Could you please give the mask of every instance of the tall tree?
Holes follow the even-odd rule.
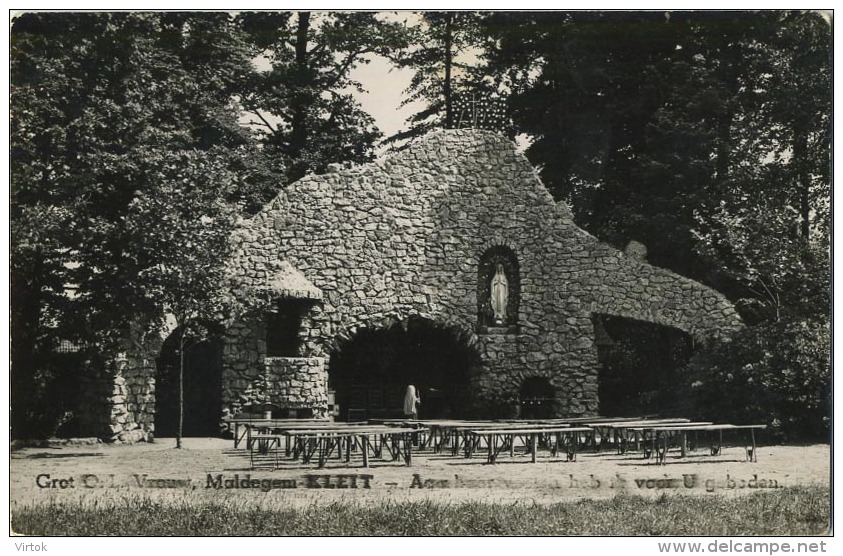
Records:
[[[229,238],[236,221],[236,209],[226,200],[231,190],[236,189],[240,178],[227,167],[225,157],[218,154],[215,148],[208,151],[149,151],[143,163],[137,170],[142,180],[151,182],[149,187],[136,191],[125,215],[124,254],[137,262],[138,274],[134,281],[137,291],[138,309],[147,308],[149,322],[154,331],[168,329],[167,319],[172,319],[179,357],[178,421],[176,446],[181,449],[184,418],[184,378],[186,353],[194,344],[210,338],[216,332],[228,314],[230,294],[226,265],[230,252]]]
[[[471,119],[476,126],[478,108],[485,117],[484,124],[502,127],[503,118],[489,104],[489,99],[496,91],[495,83],[484,81],[482,55],[484,51],[486,36],[480,31],[483,14],[476,12],[443,11],[439,12],[423,12],[414,14],[415,23],[410,27],[411,45],[404,56],[397,60],[397,65],[414,71],[401,106],[422,101],[424,107],[407,119],[408,128],[386,139],[385,143],[398,145],[408,140],[422,135],[435,128],[454,128],[463,125],[462,120]]]
[[[769,45],[764,45],[764,53],[770,61],[770,72],[763,74],[764,80],[756,85],[761,101],[761,124],[769,131],[769,150],[774,155],[770,166],[780,173],[777,188],[784,187],[788,193],[787,201],[800,212],[800,235],[805,242],[809,241],[813,232],[826,237],[830,231],[830,217],[829,213],[831,154],[831,63],[832,59],[830,22],[817,12],[784,12],[779,15],[776,31]]]
[[[784,317],[828,321],[830,310],[829,286],[830,194],[831,35],[829,23],[816,13],[778,12],[768,15],[770,23],[747,49],[758,69],[742,83],[742,106],[747,108],[733,127],[733,133],[741,140],[733,146],[732,176],[719,191],[718,204],[710,212],[697,214],[698,250],[738,284],[733,297],[750,309],[750,320],[779,320]]]
[[[517,129],[533,138],[527,154],[540,169],[554,196],[571,202],[578,223],[599,237],[620,247],[633,238],[650,245],[650,261],[724,288],[729,281],[710,260],[695,253],[697,217],[712,214],[723,200],[739,198],[758,189],[784,191],[784,181],[769,182],[773,174],[798,168],[795,159],[805,159],[792,131],[807,125],[815,154],[827,147],[827,111],[829,63],[816,41],[828,41],[828,35],[807,34],[807,15],[788,12],[578,12],[559,13],[495,14],[491,30],[498,46],[490,52],[493,70],[513,82],[512,110]],[[824,209],[822,183],[827,184],[827,165],[816,164],[788,184],[811,182],[807,189],[816,192],[805,215]],[[776,82],[797,84],[793,68],[802,66],[808,88],[793,95],[802,101],[791,104],[785,88]],[[781,205],[801,206],[797,200],[780,198]],[[793,110],[800,105],[816,107],[813,117],[809,110]]]
[[[51,350],[57,338],[73,339],[104,354],[127,323],[127,315],[142,318],[162,309],[144,294],[143,272],[154,263],[146,251],[131,250],[126,221],[134,198],[157,195],[169,185],[170,168],[180,160],[155,153],[202,153],[226,168],[249,156],[249,134],[238,125],[238,113],[231,100],[250,63],[247,51],[238,47],[236,30],[229,14],[129,13],[27,13],[15,19],[12,26],[11,71],[11,200],[10,209],[12,252],[12,382],[22,388],[33,374],[31,364],[37,354]],[[25,426],[27,409],[18,404],[12,426]],[[163,245],[166,241],[151,236],[145,240]],[[231,199],[243,198],[243,192],[231,191]]]
[[[364,162],[373,159],[375,142],[381,136],[372,117],[362,110],[353,94],[363,91],[362,85],[352,79],[351,72],[359,65],[369,63],[373,55],[391,57],[407,45],[406,34],[400,24],[383,20],[378,14],[363,12],[303,12],[289,13],[244,12],[238,17],[254,48],[253,53],[267,61],[270,67],[267,71],[256,73],[251,88],[241,99],[244,109],[253,116],[253,122],[263,133],[263,143],[269,152],[282,157],[287,163],[286,182],[292,182],[310,172],[324,172],[328,163],[345,161]]]

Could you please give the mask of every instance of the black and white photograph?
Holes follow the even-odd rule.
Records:
[[[536,538],[565,537],[561,548],[659,554],[681,552],[826,553],[832,545],[832,108],[833,10],[518,8],[288,8],[280,4],[215,7],[9,10],[9,546],[13,551],[66,553],[76,536],[78,554],[146,554],[172,537],[215,537],[177,545],[179,550],[371,550],[427,554],[435,537],[463,537],[450,550],[537,550]],[[336,543],[338,537],[424,537],[409,546]],[[292,545],[248,544],[241,537],[298,537]],[[102,537],[140,537],[119,546]]]

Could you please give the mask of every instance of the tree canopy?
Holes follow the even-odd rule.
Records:
[[[26,403],[28,383],[36,373],[37,354],[51,353],[62,339],[87,349],[91,358],[106,357],[131,323],[145,322],[161,327],[164,311],[184,311],[186,306],[206,307],[209,279],[224,262],[224,244],[233,221],[227,207],[249,192],[248,172],[234,174],[233,168],[249,168],[251,137],[238,123],[238,113],[230,98],[246,75],[249,59],[227,14],[125,13],[32,13],[15,18],[12,28],[11,79],[12,124],[10,213],[12,248],[12,380],[17,402],[12,424],[24,428],[28,414],[39,409]]]
[[[241,98],[242,105],[262,133],[261,142],[268,152],[281,157],[287,163],[286,182],[292,182],[308,173],[325,171],[328,163],[344,161],[363,162],[373,160],[375,144],[381,136],[373,118],[362,110],[355,94],[363,91],[363,86],[351,78],[351,72],[359,65],[369,63],[372,55],[392,57],[407,46],[407,36],[401,24],[382,20],[375,12],[302,12],[246,12],[237,16],[256,56],[260,56],[269,66],[268,70],[254,72]]]
[[[790,206],[799,212],[801,237],[808,241],[811,229],[827,230],[830,112],[830,25],[815,13],[769,11],[765,12],[606,12],[502,13],[490,15],[487,26],[497,39],[495,48],[487,52],[492,70],[506,77],[513,91],[510,107],[517,130],[532,137],[527,153],[556,198],[570,201],[578,223],[602,239],[621,247],[632,238],[650,245],[650,261],[715,285],[735,297],[741,297],[728,271],[722,273],[719,262],[701,255],[700,239],[723,229],[722,210],[754,211],[770,200],[780,209]]]
[[[488,15],[481,12],[415,12],[408,28],[410,44],[405,53],[396,59],[396,66],[413,70],[413,75],[400,106],[421,102],[423,107],[407,119],[407,128],[385,139],[384,143],[400,148],[404,142],[417,138],[434,129],[469,127],[491,130],[506,134],[511,131],[498,76],[489,72],[483,57],[485,52],[493,47],[491,35],[482,26]]]

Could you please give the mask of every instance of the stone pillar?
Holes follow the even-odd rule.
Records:
[[[107,365],[110,388],[106,402],[108,417],[108,423],[104,440],[128,443],[153,440],[155,416],[155,388],[156,360],[163,342],[157,334],[137,333],[135,328],[129,334],[136,334],[122,342],[122,348]]]

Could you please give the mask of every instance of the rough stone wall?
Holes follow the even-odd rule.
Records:
[[[100,367],[91,367],[83,380],[85,385],[83,389],[88,395],[80,402],[82,430],[86,432],[108,442],[132,443],[151,440],[154,434],[155,414],[155,384],[156,366],[155,361],[163,342],[157,334],[145,334],[133,329],[121,343],[115,354]]]
[[[276,387],[265,393],[273,404],[277,404],[282,415],[290,410],[311,409],[314,415],[322,415],[328,409],[326,361],[320,354],[319,342],[322,332],[316,319],[322,312],[321,306],[314,306],[302,319],[299,336],[302,346],[299,357],[269,357],[267,353],[265,314],[253,313],[233,323],[227,330],[223,354],[222,398],[223,402],[223,417],[240,413],[249,400],[243,393],[256,388],[260,377],[269,377]]]
[[[715,291],[605,245],[575,225],[567,205],[555,203],[527,160],[504,137],[471,129],[436,132],[401,153],[375,163],[302,179],[289,187],[236,233],[237,253],[230,266],[245,287],[265,288],[286,260],[323,291],[324,301],[309,314],[300,333],[306,345],[301,356],[316,361],[309,369],[328,369],[331,349],[360,329],[420,316],[460,330],[478,350],[482,365],[472,380],[478,399],[507,399],[516,396],[524,377],[547,377],[558,393],[556,413],[564,416],[597,412],[597,357],[592,319],[594,313],[622,316],[676,327],[700,339],[734,330],[742,325],[731,304]],[[514,252],[520,265],[521,295],[517,333],[478,333],[477,328],[477,266],[484,251],[495,246],[507,246]],[[239,389],[267,368],[268,362],[259,319],[245,320],[229,329],[224,356],[224,407],[231,407]],[[310,392],[312,406],[322,404],[323,395]]]
[[[323,358],[302,358],[268,357],[265,361],[265,371],[272,379],[276,387],[276,391],[272,393],[285,403],[287,409],[310,409],[314,407],[327,410],[327,377]]]
[[[144,354],[134,353],[127,355],[122,353],[115,363],[116,370],[110,402],[111,423],[110,427],[111,439],[126,443],[147,441],[154,432],[155,412],[155,362]]]

